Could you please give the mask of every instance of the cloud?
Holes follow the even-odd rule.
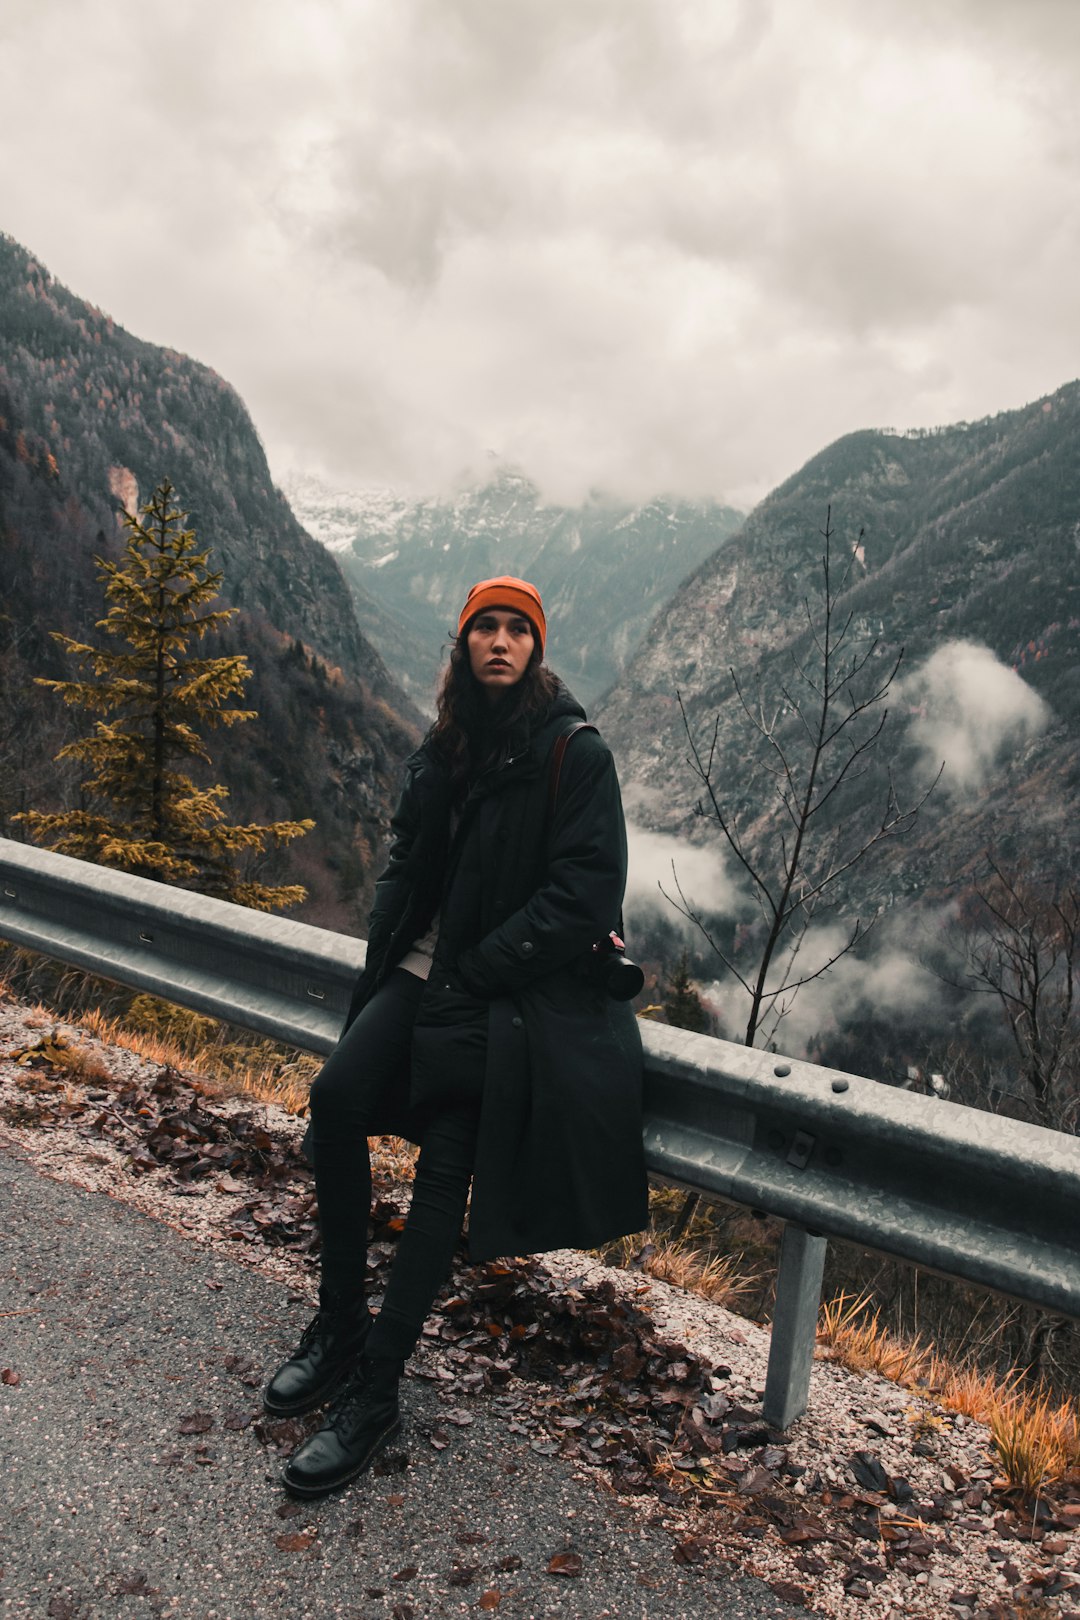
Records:
[[[907,1020],[921,1015],[930,1024],[941,1016],[947,1000],[942,984],[919,960],[919,950],[927,925],[924,919],[894,917],[874,931],[857,953],[848,954],[785,1000],[789,1009],[772,1038],[779,1051],[789,1056],[804,1056],[813,1041],[840,1030],[862,1015]],[[851,931],[833,924],[809,929],[800,947],[792,978],[812,973],[842,949]],[[739,1038],[749,1016],[749,998],[732,977],[704,986],[706,999],[717,1008],[729,1037]],[[767,1034],[772,1030],[772,1015],[766,1014],[763,1027]],[[779,982],[775,970],[769,984]]]
[[[66,282],[141,336],[182,347],[230,378],[247,401],[279,474],[289,462],[339,479],[432,493],[487,467],[489,450],[522,465],[552,499],[574,499],[597,486],[627,499],[667,493],[754,501],[839,433],[873,424],[930,425],[1024,403],[1080,371],[1080,126],[1061,112],[1076,101],[1078,8],[1056,3],[822,0],[808,11],[798,0],[499,0],[304,0],[194,0],[175,8],[132,0],[41,0],[0,22],[0,96],[6,113],[5,226]]]
[[[672,862],[687,903],[703,914],[730,916],[741,909],[737,887],[726,871],[723,857],[717,845],[703,846],[690,844],[684,839],[648,830],[627,821],[629,856],[626,909],[637,913],[646,908],[656,908],[672,923],[682,921],[659,889],[658,883],[671,895],[678,899],[672,868]]]
[[[898,695],[910,711],[909,736],[920,750],[924,770],[935,771],[944,760],[941,792],[967,796],[979,790],[1003,757],[1023,746],[1046,727],[1052,714],[1047,703],[1014,671],[1001,663],[989,647],[957,639],[937,648],[923,664],[900,683]]]

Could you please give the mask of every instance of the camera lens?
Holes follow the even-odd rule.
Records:
[[[640,966],[630,960],[625,955],[619,954],[611,957],[605,964],[604,978],[605,990],[611,998],[620,1001],[629,1001],[640,992],[644,983],[644,973]]]

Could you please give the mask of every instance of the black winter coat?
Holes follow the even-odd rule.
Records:
[[[613,756],[594,730],[581,730],[566,746],[554,815],[549,817],[549,766],[555,739],[585,713],[561,685],[546,718],[512,738],[506,759],[474,781],[451,842],[447,772],[427,742],[406,762],[406,784],[392,823],[390,862],[377,884],[370,925],[366,965],[352,999],[346,1027],[440,909],[439,940],[413,1032],[411,1073],[402,1073],[375,1128],[421,1141],[427,1111],[481,1053],[483,1097],[471,1206],[469,1244],[473,1260],[566,1247],[589,1247],[646,1226],[648,1215],[642,1132],[641,1042],[629,1004],[614,1002],[580,973],[593,943],[617,926],[626,875],[626,838]]]

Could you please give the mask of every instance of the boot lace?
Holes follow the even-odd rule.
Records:
[[[297,1349],[297,1355],[307,1350],[318,1336],[327,1332],[329,1325],[326,1311],[320,1309],[302,1332]]]
[[[357,1372],[348,1382],[330,1407],[327,1418],[327,1426],[339,1430],[347,1430],[359,1426],[365,1419],[372,1404],[370,1385],[361,1372]]]

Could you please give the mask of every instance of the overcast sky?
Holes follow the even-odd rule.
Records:
[[[321,472],[344,487],[375,483],[430,494],[491,468],[493,456],[522,466],[552,499],[577,499],[592,487],[635,499],[664,491],[751,504],[837,435],[862,426],[929,426],[1018,406],[1080,375],[1080,11],[1075,0],[306,0],[11,0],[0,7],[0,223],[66,283],[139,336],[185,350],[226,376],[246,399],[279,478],[290,468]]]

